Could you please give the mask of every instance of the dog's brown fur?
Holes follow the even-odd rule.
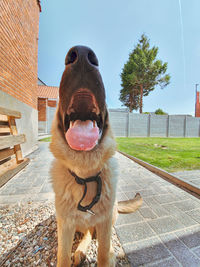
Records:
[[[106,108],[104,110],[105,127],[104,128],[102,138],[96,147],[90,151],[77,151],[70,148],[64,137],[62,127],[63,110],[61,101],[64,101],[60,92],[60,100],[54,120],[52,128],[52,140],[50,148],[55,157],[51,170],[53,186],[55,193],[55,200],[58,234],[58,244],[57,267],[71,267],[71,249],[75,231],[79,231],[85,234],[75,253],[74,260],[75,266],[79,265],[84,256],[93,234],[96,230],[98,242],[98,266],[103,267],[110,267],[115,265],[115,259],[111,243],[111,230],[117,216],[118,207],[115,199],[116,195],[117,175],[117,165],[113,156],[116,149],[116,144],[110,126]],[[92,209],[95,214],[94,216],[76,209],[85,188],[77,183],[69,171],[70,170],[80,177],[85,178],[95,175],[101,171],[102,189],[101,196],[99,202],[94,205]],[[88,188],[87,193],[82,203],[83,206],[88,205],[96,194],[97,184],[92,182],[87,185]],[[135,200],[130,203],[124,203],[129,205],[129,211],[122,202],[119,206],[119,211],[124,212],[131,212],[138,208],[141,204],[141,199],[138,195]],[[98,102],[98,95],[96,97]]]

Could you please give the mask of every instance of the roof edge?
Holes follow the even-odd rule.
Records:
[[[42,12],[40,1],[41,0],[37,0],[38,5],[39,7],[39,11]]]

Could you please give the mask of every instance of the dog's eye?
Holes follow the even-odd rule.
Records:
[[[66,65],[71,64],[75,62],[77,58],[77,53],[75,51],[71,51],[73,52],[69,53],[66,59],[65,65],[66,63]]]
[[[98,60],[95,54],[91,51],[88,53],[88,59],[91,64],[95,66],[98,66]]]

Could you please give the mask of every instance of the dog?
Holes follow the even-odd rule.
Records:
[[[116,220],[118,212],[126,213],[133,212],[142,205],[142,199],[138,193],[133,200],[116,203],[116,197],[117,175],[117,164],[114,156],[116,149],[116,145],[109,121],[109,117],[105,100],[105,91],[103,82],[98,67],[98,60],[95,54],[90,48],[83,46],[74,46],[69,51],[65,60],[65,69],[62,76],[59,89],[59,102],[52,126],[52,140],[50,144],[50,149],[55,158],[52,164],[51,171],[52,182],[55,195],[55,201],[58,237],[57,267],[70,267],[72,263],[71,256],[71,252],[75,231],[83,232],[84,236],[74,255],[74,265],[78,266],[85,257],[86,251],[94,233],[96,231],[98,243],[98,251],[97,264],[101,267],[110,267],[115,266],[115,258],[111,242],[111,236],[112,226]]]

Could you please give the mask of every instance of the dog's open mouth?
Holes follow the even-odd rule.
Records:
[[[80,89],[75,92],[72,96],[70,103],[65,116],[65,137],[68,144],[72,149],[82,151],[88,151],[93,149],[98,143],[101,137],[102,131],[103,126],[102,119],[96,99],[93,93],[87,89]]]

